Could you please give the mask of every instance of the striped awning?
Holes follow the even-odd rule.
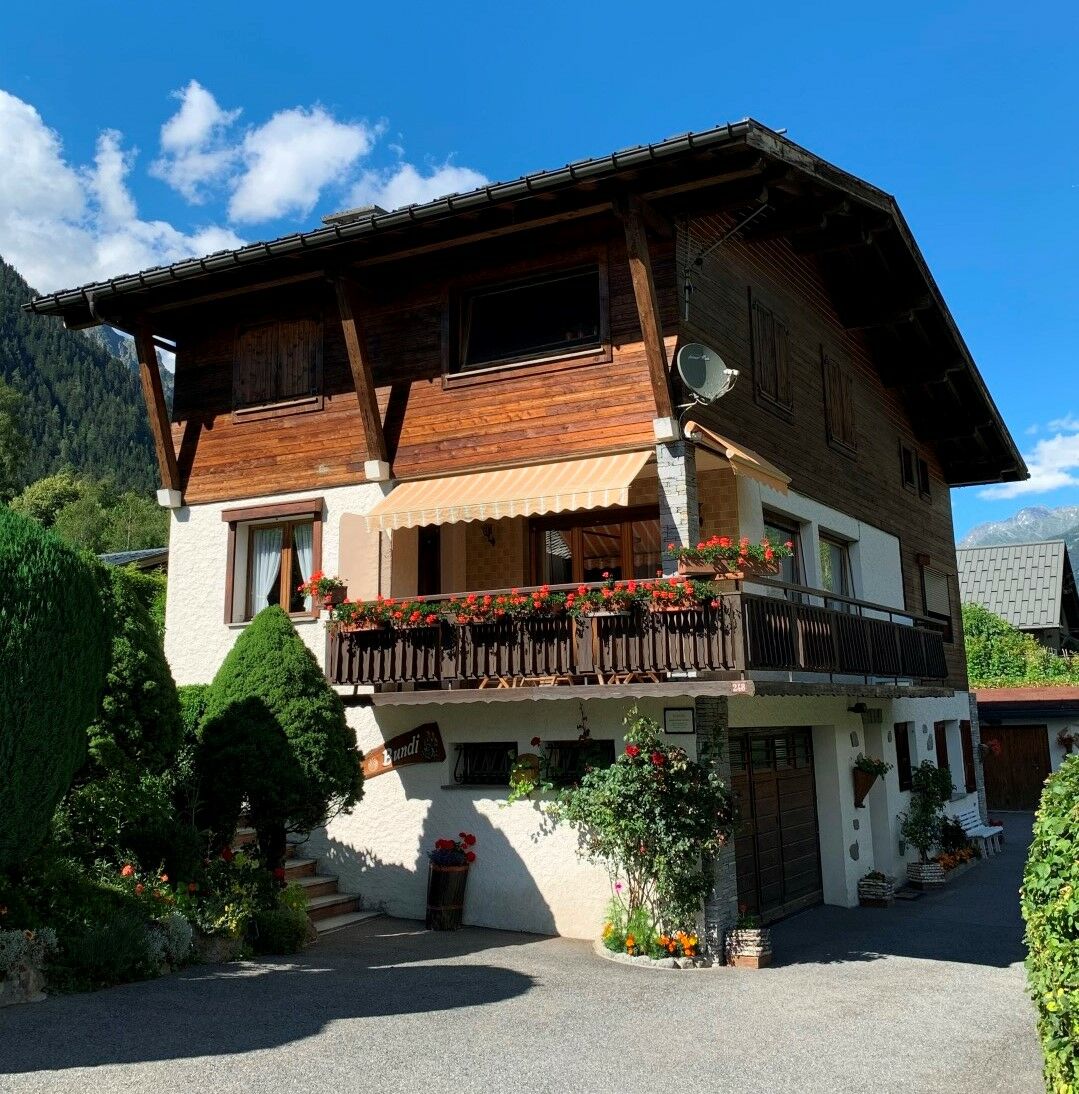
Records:
[[[366,515],[367,530],[374,531],[535,515],[629,505],[629,487],[655,452],[651,446],[647,449],[558,462],[405,482],[398,485]]]
[[[736,475],[744,475],[784,495],[788,493],[790,477],[767,460],[750,450],[692,421],[688,421],[685,427],[685,435],[699,446],[722,457]]]

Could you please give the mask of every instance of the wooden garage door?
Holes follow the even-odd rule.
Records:
[[[1047,725],[1031,725],[981,726],[981,738],[984,745],[996,740],[1000,746],[1000,755],[995,755],[991,748],[985,748],[983,761],[987,805],[989,809],[1008,810],[1033,810],[1037,808],[1044,782],[1051,770]]]
[[[751,731],[730,737],[732,786],[738,800],[741,818],[735,841],[739,902],[767,922],[822,901],[822,893],[811,730],[807,727],[776,730]]]

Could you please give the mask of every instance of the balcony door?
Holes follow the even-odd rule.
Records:
[[[530,525],[531,577],[536,584],[564,584],[601,581],[605,573],[617,580],[652,578],[663,568],[663,554],[660,542],[658,508],[641,508],[620,510],[604,510],[533,520]]]

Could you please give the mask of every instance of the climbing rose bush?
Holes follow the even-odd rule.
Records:
[[[643,911],[650,922],[669,935],[693,926],[713,882],[712,871],[704,866],[724,845],[733,831],[732,793],[716,775],[688,757],[684,749],[665,743],[658,723],[632,708],[624,718],[626,749],[612,766],[587,772],[577,786],[564,791],[548,809],[556,821],[572,825],[578,830],[580,853],[589,860],[605,864],[624,903],[627,921]]]

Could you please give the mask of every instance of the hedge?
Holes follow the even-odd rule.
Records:
[[[1044,1053],[1046,1089],[1052,1094],[1076,1094],[1079,1090],[1079,756],[1072,756],[1048,779],[1035,820],[1033,836],[1021,892],[1021,908],[1026,923],[1027,969],[1030,991],[1038,1011],[1038,1027]]]
[[[109,659],[110,628],[103,602],[104,573],[94,562],[80,555],[39,526],[0,505],[0,869],[21,861],[42,843],[56,805],[69,786],[86,753],[87,727],[95,715]]]

